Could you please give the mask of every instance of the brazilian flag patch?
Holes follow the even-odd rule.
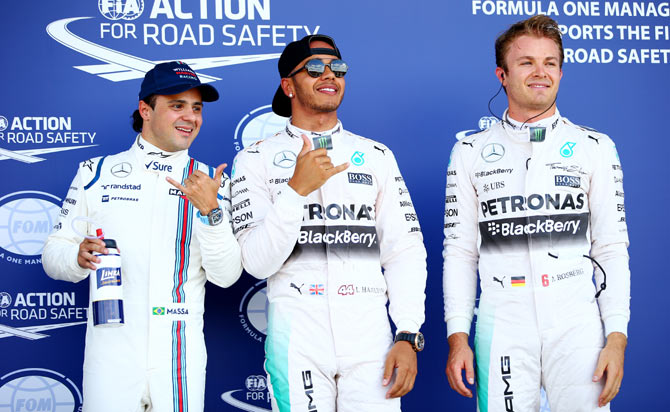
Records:
[[[154,314],[152,315],[165,315],[165,307],[153,307],[152,313]]]

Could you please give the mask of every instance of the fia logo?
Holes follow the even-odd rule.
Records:
[[[144,8],[144,0],[98,0],[98,6],[99,10],[102,15],[109,20],[135,20],[142,15]]]

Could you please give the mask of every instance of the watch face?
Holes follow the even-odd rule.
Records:
[[[208,217],[210,225],[216,225],[220,223],[223,219],[223,214],[222,209],[218,208],[213,210],[208,214]]]
[[[419,332],[419,333],[416,334],[416,347],[417,351],[422,351],[424,348],[425,342],[423,334]]]

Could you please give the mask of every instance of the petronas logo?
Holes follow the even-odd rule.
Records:
[[[360,152],[361,151],[357,151],[352,155],[351,160],[351,161],[354,165],[359,166],[363,165],[365,161],[364,160],[364,153]]]
[[[574,154],[573,149],[576,144],[575,142],[566,142],[560,149],[560,153],[562,157],[568,158],[573,156],[572,155]]]
[[[544,127],[530,127],[529,129],[530,137],[530,141],[533,142],[542,142],[545,140],[546,132],[546,128]]]

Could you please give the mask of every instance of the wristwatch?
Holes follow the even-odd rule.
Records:
[[[223,221],[223,213],[221,207],[216,207],[218,208],[213,209],[207,214],[207,218],[210,226],[215,226],[219,224]]]
[[[421,332],[413,333],[401,332],[396,335],[394,342],[405,341],[409,342],[412,346],[415,352],[423,351],[425,343],[423,334]]]

